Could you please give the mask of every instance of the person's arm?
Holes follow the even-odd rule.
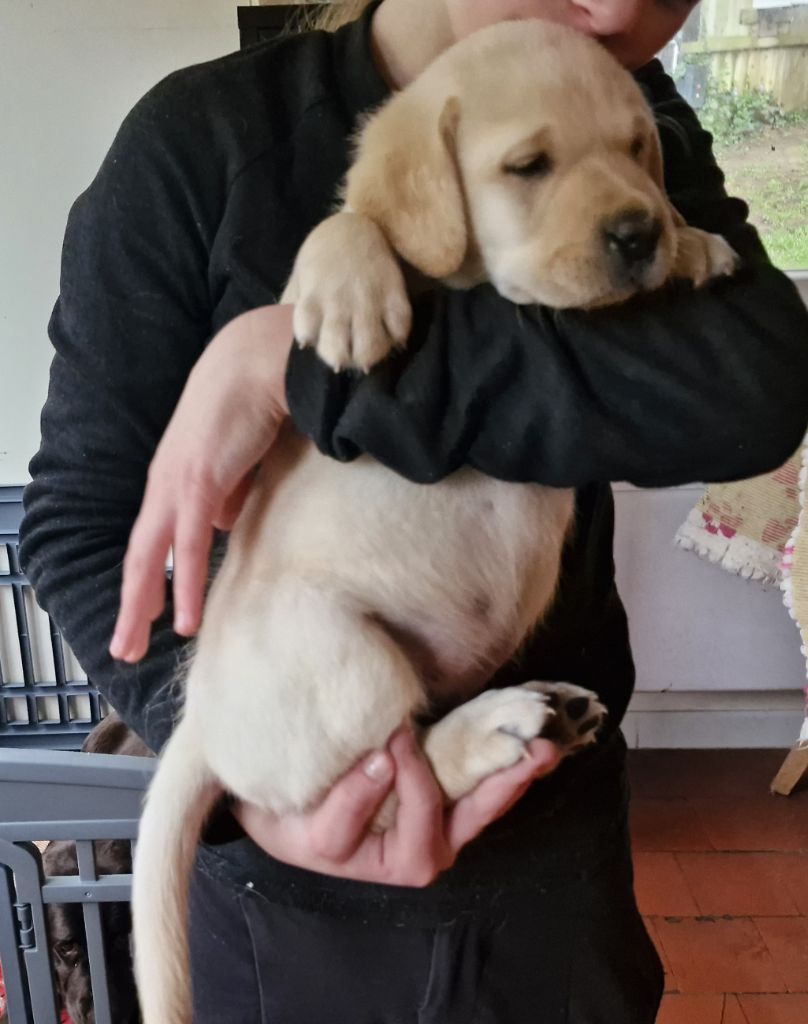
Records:
[[[440,289],[418,303],[409,352],[386,361],[369,375],[332,374],[310,349],[292,351],[287,374],[287,396],[293,419],[323,452],[345,461],[365,452],[410,479],[432,483],[465,464],[502,479],[575,487],[590,483],[625,480],[647,487],[748,477],[777,467],[798,447],[808,425],[808,313],[789,279],[770,264],[741,200],[728,198],[712,153],[711,138],[662,72],[649,74],[644,84],[660,121],[668,190],[673,202],[691,225],[723,235],[743,259],[739,273],[699,290],[676,284],[617,308],[590,313],[515,307],[486,285],[464,293]]]
[[[215,207],[225,196],[206,194],[194,177],[194,165],[171,140],[183,130],[161,88],[140,102],[124,123],[97,177],[71,209],[64,243],[60,295],[48,327],[54,350],[48,397],[42,413],[40,450],[31,463],[32,480],[24,494],[25,515],[21,531],[21,559],[41,605],[52,615],[92,681],[151,748],[158,751],[171,730],[178,691],[175,681],[186,643],[170,629],[170,610],[156,624],[149,660],[139,667],[115,663],[106,651],[119,603],[122,563],[130,531],[140,506],[150,460],[191,370],[212,330],[206,256],[212,242]]]

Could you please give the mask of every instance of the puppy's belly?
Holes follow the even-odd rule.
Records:
[[[552,600],[558,577],[561,553],[571,520],[574,500],[571,491],[499,482],[471,470],[461,470],[438,484],[418,486],[364,457],[346,466],[324,457],[308,442],[288,432],[254,493],[245,523],[233,534],[228,560],[243,580],[245,572],[259,588],[286,574],[308,578],[344,593],[390,633],[406,651],[433,696],[444,697],[474,692],[511,656]]]
[[[442,708],[459,700],[465,700],[481,691],[494,672],[513,655],[519,643],[511,637],[503,637],[500,630],[493,636],[488,629],[485,620],[485,611],[481,610],[479,619],[462,618],[459,614],[454,627],[446,628],[447,615],[441,615],[442,622],[440,626],[428,619],[414,619],[407,622],[379,620],[408,656],[422,681],[430,705]],[[471,633],[476,634],[475,640],[476,658],[470,650],[469,644],[461,641]]]

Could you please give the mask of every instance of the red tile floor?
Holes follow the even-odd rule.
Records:
[[[789,798],[770,796],[767,786],[785,757],[785,751],[637,751],[629,755],[633,792],[633,834],[637,898],[666,970],[666,993],[658,1024],[808,1024],[808,783]]]

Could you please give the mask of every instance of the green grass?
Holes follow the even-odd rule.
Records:
[[[739,195],[749,203],[751,221],[758,228],[773,262],[784,270],[808,269],[808,173],[808,139],[795,145],[792,133],[788,159],[778,160],[778,133],[772,131],[764,141],[754,145],[725,146],[717,150],[717,157],[726,174],[729,194]]]
[[[767,234],[764,240],[771,259],[774,264],[784,270],[803,270],[808,269],[808,226],[802,224],[794,233],[790,232],[784,229],[772,231]]]

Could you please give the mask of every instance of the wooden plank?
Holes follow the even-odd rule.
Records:
[[[808,744],[801,744],[792,748],[770,786],[771,792],[778,795],[789,796],[797,787],[803,778],[808,777]]]

